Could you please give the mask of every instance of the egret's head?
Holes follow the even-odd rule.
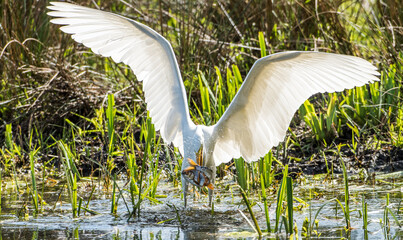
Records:
[[[189,165],[189,167],[188,167],[182,171],[182,176],[189,182],[194,185],[198,187],[202,187],[206,186],[212,190],[214,189],[214,185],[211,182],[213,171],[207,167],[203,166],[203,155],[202,146],[198,152],[197,151],[196,158],[196,162],[189,158],[183,161],[188,161]]]

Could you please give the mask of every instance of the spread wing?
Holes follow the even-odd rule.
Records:
[[[315,93],[340,91],[369,83],[375,81],[379,81],[377,72],[375,67],[365,60],[357,57],[336,54],[316,52],[285,52],[268,56],[259,60],[254,64],[237,94],[230,105],[216,125],[212,126],[212,137],[215,141],[215,146],[212,154],[216,165],[227,162],[234,158],[243,157],[247,162],[255,161],[266,154],[271,148],[283,140],[289,125],[295,112],[305,100]]]
[[[143,81],[143,88],[148,109],[156,128],[167,143],[173,142],[183,154],[183,132],[194,124],[190,119],[185,90],[171,44],[164,38],[152,29],[136,21],[111,13],[67,3],[57,2],[51,2],[49,15],[55,17],[51,22],[62,25],[61,30],[72,35],[73,39],[92,49],[93,52],[106,57],[110,57],[117,63],[122,62],[130,66],[136,75],[138,80]]]

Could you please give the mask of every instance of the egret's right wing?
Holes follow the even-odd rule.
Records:
[[[48,15],[53,16],[52,23],[64,25],[61,30],[72,35],[72,38],[90,48],[96,53],[106,57],[111,57],[117,63],[122,62],[130,66],[136,75],[138,80],[143,81],[143,88],[148,109],[156,128],[167,143],[173,142],[183,155],[183,134],[186,129],[194,125],[190,118],[185,90],[177,63],[171,46],[168,41],[152,29],[138,22],[115,14],[63,2],[52,2],[48,8],[52,10]]]
[[[288,127],[295,112],[304,101],[317,92],[333,92],[364,85],[374,81],[378,81],[376,68],[367,61],[358,57],[318,52],[284,52],[265,57],[257,61],[253,66],[241,87],[228,108],[216,125],[212,126],[212,140],[215,144],[212,154],[216,165],[227,162],[234,158],[243,157],[247,162],[255,161],[266,154],[270,149],[284,139]]]

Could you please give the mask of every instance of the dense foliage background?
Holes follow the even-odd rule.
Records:
[[[135,19],[155,29],[171,42],[181,69],[190,101],[192,117],[195,122],[210,124],[216,122],[230,101],[255,60],[267,54],[288,50],[314,50],[359,56],[372,62],[382,74],[381,83],[333,95],[324,94],[316,95],[303,105],[297,113],[285,142],[278,147],[275,156],[284,161],[303,161],[322,157],[323,150],[326,154],[340,147],[356,163],[369,158],[374,161],[383,156],[391,161],[397,159],[403,146],[402,128],[403,108],[402,103],[403,11],[399,11],[400,4],[399,0],[373,1],[362,0],[304,1],[253,1],[241,0],[191,1],[77,0],[77,4],[113,12]],[[49,3],[43,0],[2,0],[0,7],[0,69],[1,73],[0,100],[0,165],[4,169],[27,162],[28,153],[38,149],[36,153],[40,161],[55,160],[59,152],[55,142],[62,139],[77,152],[77,161],[85,161],[85,156],[104,156],[113,162],[127,158],[125,137],[133,136],[134,142],[140,144],[147,118],[141,85],[127,66],[114,63],[111,59],[98,57],[59,30],[58,26],[50,24],[46,7]],[[114,93],[116,111],[113,131],[120,137],[111,141],[107,126],[109,119],[105,114],[108,103],[107,93]],[[109,146],[112,141],[115,146],[112,152]]]

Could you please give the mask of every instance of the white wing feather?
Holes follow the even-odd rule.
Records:
[[[227,162],[234,158],[242,157],[249,162],[257,160],[284,139],[286,132],[294,114],[301,104],[312,95],[319,92],[333,92],[364,85],[370,82],[378,81],[376,68],[365,60],[357,57],[336,54],[315,52],[285,52],[268,56],[257,61],[250,70],[243,84],[230,105],[216,125],[212,126],[212,140],[215,144],[212,154],[216,165]]]
[[[52,23],[64,25],[61,30],[72,35],[72,38],[90,48],[93,52],[106,57],[110,57],[117,63],[122,62],[130,66],[139,80],[143,82],[143,88],[148,109],[157,130],[159,130],[166,143],[174,142],[183,155],[183,133],[194,124],[190,119],[185,90],[177,63],[171,45],[166,39],[150,28],[136,21],[111,13],[67,3],[57,2],[51,2],[52,6],[47,7],[52,11],[47,14],[53,16]]]

